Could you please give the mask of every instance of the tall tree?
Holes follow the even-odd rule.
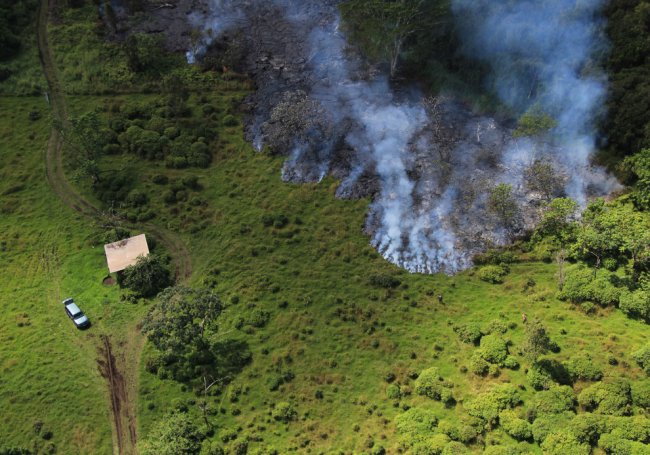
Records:
[[[424,26],[423,9],[425,0],[348,0],[340,5],[340,10],[354,41],[360,43],[365,51],[371,59],[388,62],[391,77],[396,76],[398,63],[406,42],[420,27]]]
[[[547,333],[545,328],[539,319],[535,318],[532,322],[528,322],[525,328],[525,337],[522,346],[522,351],[526,357],[532,362],[536,362],[539,357],[550,350],[552,343]]]

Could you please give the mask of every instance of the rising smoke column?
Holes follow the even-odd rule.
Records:
[[[283,16],[279,28],[292,39],[290,52],[271,47],[271,54],[255,57],[265,61],[280,61],[277,88],[285,93],[276,100],[295,99],[316,112],[322,109],[330,123],[325,129],[317,122],[306,122],[309,139],[291,138],[282,177],[295,182],[317,181],[338,165],[337,147],[342,143],[354,151],[348,171],[343,177],[337,194],[342,194],[368,171],[377,177],[378,187],[365,225],[373,246],[389,261],[415,273],[455,272],[471,266],[471,254],[507,242],[509,234],[502,228],[490,224],[485,206],[487,190],[498,182],[510,183],[520,204],[531,203],[524,181],[524,169],[537,158],[545,158],[559,165],[570,176],[566,193],[584,203],[589,185],[608,183],[588,165],[595,141],[594,121],[605,92],[601,74],[593,69],[592,55],[604,48],[598,16],[602,0],[532,2],[523,0],[453,0],[453,9],[461,28],[465,54],[491,63],[491,88],[518,115],[536,105],[559,122],[552,135],[552,144],[538,144],[528,139],[513,140],[508,130],[492,119],[471,114],[454,102],[442,109],[445,116],[452,115],[456,139],[448,162],[436,162],[434,149],[444,146],[430,132],[432,122],[418,93],[395,93],[385,75],[368,76],[359,60],[348,53],[346,37],[340,32],[337,0],[211,0],[209,14],[193,15],[194,24],[212,31],[204,45],[232,26],[250,32],[251,26],[278,12]],[[263,111],[252,120],[256,147],[264,140],[263,126],[273,115]],[[280,83],[296,69],[291,61],[303,61],[301,82],[293,86]],[[266,34],[262,40],[276,39]],[[262,93],[274,97],[273,90]]]
[[[556,146],[555,159],[569,171],[568,195],[584,204],[587,186],[591,184],[611,185],[612,182],[597,182],[603,177],[589,172],[589,157],[595,149],[596,133],[595,125],[597,116],[601,114],[606,91],[604,74],[597,66],[597,60],[607,48],[602,11],[605,0],[516,0],[512,1],[490,0],[453,0],[452,5],[456,19],[460,25],[460,36],[464,43],[463,53],[486,62],[491,66],[490,85],[502,102],[520,115],[535,105],[558,121],[553,132]],[[521,149],[516,153],[521,156]]]

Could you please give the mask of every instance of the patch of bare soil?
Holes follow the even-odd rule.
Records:
[[[102,284],[106,286],[111,286],[115,284],[115,280],[112,276],[108,276],[103,279]]]
[[[127,383],[124,376],[118,367],[118,363],[112,349],[110,338],[106,335],[101,335],[101,345],[98,350],[99,356],[97,363],[101,376],[107,380],[109,390],[118,454],[134,454],[137,440],[137,430],[135,416],[132,407],[132,403],[129,399]]]

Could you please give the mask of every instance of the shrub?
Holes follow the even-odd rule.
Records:
[[[447,435],[450,439],[464,443],[470,443],[476,440],[476,438],[483,432],[483,423],[479,418],[468,418],[439,421],[438,428],[440,432]]]
[[[228,114],[224,116],[222,120],[222,124],[225,126],[231,127],[236,126],[240,123],[238,121],[233,115],[229,114]]]
[[[501,265],[488,265],[480,268],[477,274],[480,280],[490,283],[494,284],[498,284],[503,283],[503,279],[508,273],[507,268]]]
[[[272,415],[275,420],[287,423],[296,419],[297,417],[297,412],[291,404],[287,402],[280,402],[273,408]]]
[[[565,455],[569,454],[574,455],[589,455],[591,452],[591,448],[588,444],[582,443],[578,440],[575,434],[567,429],[554,432],[548,435],[541,444],[541,447],[545,454],[552,455]]]
[[[517,413],[512,410],[506,409],[499,414],[499,423],[506,433],[515,439],[520,441],[531,440],[533,436],[532,429],[532,425],[527,421],[517,416]]]
[[[416,455],[441,455],[443,451],[450,441],[450,438],[446,435],[441,433],[437,433],[432,436],[428,437],[424,442],[416,442],[413,446],[412,454]],[[412,443],[412,441],[407,441],[408,443]]]
[[[633,358],[646,374],[650,376],[650,341],[641,348],[633,353],[632,356]]]
[[[152,177],[152,182],[155,184],[159,185],[163,185],[167,184],[169,180],[167,176],[163,174],[156,174],[156,175]]]
[[[450,441],[444,448],[441,453],[441,455],[461,455],[470,453],[469,449],[461,443],[456,441]]]
[[[484,335],[480,340],[480,346],[479,353],[483,359],[490,363],[497,364],[501,364],[506,358],[508,354],[508,351],[506,343],[500,335],[495,334]]]
[[[567,272],[562,290],[557,297],[562,300],[567,300],[573,303],[580,303],[590,301],[605,306],[618,304],[621,293],[621,289],[617,288],[613,283],[615,276],[602,270],[598,271],[595,278],[592,270],[587,268],[573,268]]]
[[[582,352],[577,355],[572,357],[564,363],[564,365],[572,381],[580,380],[597,381],[603,378],[603,372],[594,363],[590,355],[584,352]]]
[[[559,414],[568,411],[573,411],[575,404],[575,396],[572,388],[568,386],[554,386],[547,390],[538,392],[533,396],[531,409],[535,415],[542,414]]]
[[[642,443],[625,439],[614,433],[609,434],[603,434],[598,441],[598,446],[606,452],[604,453],[615,455],[641,455],[650,453],[647,444]]]
[[[506,409],[510,409],[521,403],[521,397],[517,388],[511,384],[502,384],[494,387],[490,390],[482,393],[466,404],[466,409],[469,414],[473,416],[482,418],[488,423],[492,425],[497,424],[499,413]]]
[[[515,357],[508,355],[505,359],[502,364],[503,367],[510,369],[515,370],[519,368],[519,363]]]
[[[502,321],[498,319],[494,319],[488,323],[482,331],[483,333],[488,334],[502,334],[506,333],[508,329],[506,324]]]
[[[398,278],[388,275],[382,274],[370,275],[369,281],[372,286],[384,288],[388,289],[391,288],[396,288],[402,283]]]
[[[480,352],[474,352],[470,360],[470,364],[469,368],[472,373],[479,376],[484,376],[488,373],[490,365],[487,361],[484,360]]]
[[[267,311],[259,309],[256,309],[247,316],[246,320],[246,324],[250,325],[257,328],[262,328],[267,324],[270,319],[270,313]]]
[[[386,394],[388,398],[393,399],[399,399],[401,396],[401,391],[399,386],[394,384],[390,384],[386,389]]]
[[[102,149],[103,154],[108,155],[115,155],[120,154],[122,150],[120,146],[120,145],[114,143],[110,143],[105,145],[104,145]]]
[[[634,382],[631,386],[631,390],[632,400],[634,405],[645,409],[650,411],[650,381],[644,380]]]
[[[146,194],[142,191],[138,189],[133,189],[135,190],[130,191],[127,197],[126,201],[130,206],[134,207],[138,207],[143,205],[148,202],[148,198]]]
[[[415,408],[411,408],[395,417],[395,422],[397,430],[402,436],[406,436],[406,439],[411,443],[422,442],[431,436],[432,431],[437,427],[438,420],[433,411],[428,409]]]
[[[147,257],[139,257],[135,265],[127,267],[123,272],[122,282],[124,286],[144,297],[150,297],[155,295],[162,289],[170,285],[170,278],[169,271],[166,265],[160,257],[150,253]]]
[[[469,343],[478,344],[479,341],[482,335],[479,325],[475,323],[469,323],[462,325],[454,326],[454,330],[458,335],[460,340],[465,343]]]
[[[191,176],[186,176],[182,178],[181,182],[184,187],[195,190],[200,188],[200,186],[198,181],[198,177],[193,175],[189,175]]]
[[[453,400],[453,398],[449,390],[450,384],[445,382],[443,378],[440,376],[437,368],[433,367],[421,371],[415,383],[415,392],[419,395],[427,396],[429,398],[439,401],[443,401],[447,403]]]
[[[631,390],[629,382],[624,379],[617,379],[609,382],[599,382],[584,389],[578,397],[578,401],[585,410],[601,414],[622,416],[630,414],[632,401]]]
[[[139,452],[143,455],[166,455],[189,454],[199,453],[203,436],[191,420],[186,414],[172,414],[157,423],[151,431],[149,437],[138,445]]]
[[[628,316],[633,318],[650,319],[650,293],[643,290],[637,290],[633,292],[625,291],[621,293],[619,301],[619,308]]]

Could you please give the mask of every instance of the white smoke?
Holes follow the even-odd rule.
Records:
[[[334,123],[332,128],[354,152],[350,169],[339,187],[339,194],[347,191],[368,170],[379,180],[379,190],[372,204],[367,223],[372,245],[388,260],[412,272],[431,273],[442,271],[452,273],[471,266],[471,254],[491,245],[506,243],[508,236],[504,230],[490,225],[485,219],[486,183],[510,183],[520,199],[525,200],[524,169],[541,156],[550,157],[569,174],[566,193],[581,202],[585,201],[590,186],[599,185],[602,193],[608,191],[615,183],[590,167],[589,158],[595,147],[595,120],[605,93],[604,78],[592,60],[596,52],[605,49],[598,16],[603,0],[551,0],[547,2],[516,0],[505,2],[490,0],[453,0],[453,9],[465,40],[464,53],[491,63],[491,87],[515,113],[522,113],[536,105],[558,121],[549,143],[540,144],[528,139],[512,139],[493,119],[464,115],[458,128],[465,139],[457,143],[447,162],[432,163],[430,156],[440,147],[426,131],[431,122],[419,94],[394,94],[386,77],[359,77],[361,62],[349,55],[345,36],[340,31],[336,1],[266,0],[211,0],[209,14],[195,14],[191,20],[211,31],[198,50],[187,56],[189,60],[203,53],[207,44],[225,30],[247,21],[247,15],[258,14],[270,5],[283,11],[285,21],[294,24],[294,31],[306,43],[305,66],[310,84],[304,88],[310,98],[317,101]],[[313,151],[313,144],[294,141],[282,171],[284,179],[297,181],[320,180],[334,166],[336,139],[318,142],[319,150]],[[253,135],[256,149],[261,149],[265,136],[258,128]],[[491,152],[496,163],[486,167],[482,163]],[[254,125],[261,126],[267,119],[255,119]],[[420,179],[410,176],[417,169]]]
[[[548,0],[543,2],[531,0],[504,1],[482,0],[453,0],[452,5],[464,43],[464,51],[467,55],[487,62],[491,68],[490,85],[502,102],[521,115],[535,105],[558,122],[554,131],[555,159],[570,171],[567,194],[584,204],[589,184],[601,186],[603,191],[611,190],[617,183],[590,169],[590,158],[595,148],[597,134],[595,125],[598,116],[602,115],[606,91],[606,76],[598,66],[598,61],[607,49],[602,12],[606,0]],[[505,159],[521,155],[522,145],[510,152]],[[522,146],[530,154],[533,146]]]

